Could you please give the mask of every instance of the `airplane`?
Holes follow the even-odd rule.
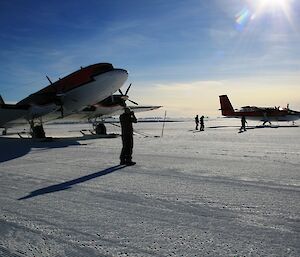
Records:
[[[286,108],[274,107],[267,107],[245,106],[240,108],[242,109],[238,110],[234,109],[227,95],[219,95],[221,110],[223,116],[235,118],[241,118],[243,115],[247,119],[251,120],[255,120],[262,121],[264,126],[267,122],[271,125],[271,121],[285,121],[289,122],[290,121],[294,122],[296,120],[300,119],[300,112],[289,109],[289,104]]]
[[[58,119],[72,119],[76,118],[83,119],[87,118],[90,119],[99,117],[105,114],[113,113],[116,109],[123,110],[126,100],[133,101],[129,100],[127,94],[130,87],[126,90],[125,95],[117,96],[112,95],[123,86],[128,77],[128,72],[123,69],[114,68],[112,64],[108,63],[98,63],[81,68],[65,77],[53,82],[46,76],[50,84],[37,92],[32,94],[15,104],[6,104],[0,95],[0,127],[4,128],[3,135],[7,134],[7,129],[12,127],[24,125],[25,124],[30,125],[31,136],[34,138],[45,138],[45,132],[43,127],[43,123]],[[112,107],[118,104],[118,107]]]

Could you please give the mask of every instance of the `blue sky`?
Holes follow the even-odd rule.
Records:
[[[191,116],[195,113],[218,114],[218,94],[229,94],[236,106],[245,105],[284,105],[289,102],[291,107],[300,109],[300,1],[296,0],[164,0],[153,0],[69,1],[24,1],[18,0],[10,1],[2,0],[0,4],[0,93],[6,101],[17,101],[47,85],[46,74],[54,80],[66,75],[82,66],[100,62],[110,62],[116,67],[127,69],[129,73],[128,83],[133,82],[133,87],[130,93],[131,98],[141,104],[162,104],[173,116]]]

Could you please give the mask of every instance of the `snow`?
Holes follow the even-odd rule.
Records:
[[[46,134],[57,138],[53,141],[45,142],[28,139],[20,139],[15,136],[0,137],[0,256],[7,256],[144,256],[300,256],[300,229],[299,224],[300,176],[299,172],[300,156],[300,127],[290,127],[250,129],[243,133],[238,133],[239,120],[211,119],[206,122],[206,131],[194,132],[194,122],[166,122],[163,138],[161,137],[162,123],[135,123],[138,134],[134,138],[134,159],[138,165],[128,167],[118,166],[121,143],[121,138],[100,138],[82,137],[76,130],[90,127],[86,124],[58,124],[45,126]],[[108,132],[120,133],[118,127],[107,125]],[[236,125],[232,127],[207,128],[219,125]]]

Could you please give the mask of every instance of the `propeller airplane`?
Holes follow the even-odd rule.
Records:
[[[300,112],[289,109],[289,104],[286,108],[274,107],[267,107],[245,106],[240,108],[242,109],[238,110],[234,109],[227,95],[221,95],[219,96],[222,115],[227,117],[234,118],[240,118],[244,116],[246,119],[262,121],[264,126],[267,122],[271,125],[271,121],[284,121],[288,122],[290,121],[294,122],[296,120],[300,119]]]
[[[45,133],[43,123],[59,119],[85,119],[89,120],[111,116],[122,112],[127,100],[137,105],[137,103],[129,99],[128,94],[131,84],[124,94],[120,89],[128,77],[128,72],[123,69],[114,68],[112,64],[108,63],[97,63],[80,69],[53,83],[50,79],[46,76],[50,84],[37,92],[32,94],[15,104],[6,104],[0,95],[0,127],[4,129],[3,134],[6,134],[8,128],[19,126],[30,125],[31,136],[35,138],[45,138]],[[133,111],[142,111],[156,109],[161,106],[142,106]],[[103,122],[99,122],[99,127],[98,131],[103,132]],[[120,95],[112,95],[119,90]]]

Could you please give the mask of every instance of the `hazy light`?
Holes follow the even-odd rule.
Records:
[[[261,7],[264,8],[271,8],[286,9],[290,3],[289,2],[291,1],[287,0],[263,0],[259,1],[261,2]]]
[[[283,14],[290,23],[293,23],[291,22],[292,4],[293,0],[256,0],[258,1],[253,1],[255,5],[255,13],[259,15],[264,15],[262,14],[270,13],[278,15]]]
[[[254,20],[254,19],[262,17],[267,16],[272,19],[274,23],[278,24],[281,17],[289,21],[290,25],[293,26],[292,17],[293,0],[248,0],[247,6],[243,8],[240,12],[235,15],[235,22],[237,30],[242,30]]]

